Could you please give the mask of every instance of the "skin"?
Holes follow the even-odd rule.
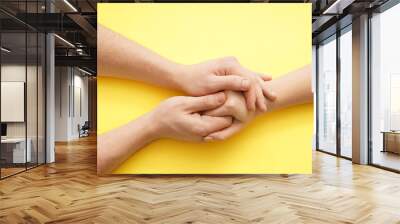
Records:
[[[189,65],[178,64],[165,58],[133,41],[129,40],[114,32],[98,24],[98,45],[101,46],[98,50],[98,66],[99,74],[118,78],[131,79],[177,90],[182,91],[191,96],[202,96],[226,90],[243,91],[245,96],[247,108],[252,111],[259,110],[266,111],[267,109],[264,98],[271,98],[275,95],[263,85],[263,81],[272,79],[266,75],[260,75],[245,68],[239,64],[238,60],[233,57],[228,57],[211,60],[197,64]]]
[[[108,76],[127,79],[131,79],[182,91],[192,96],[183,96],[173,97],[163,102],[154,110],[127,124],[107,133],[98,136],[98,174],[108,174],[138,150],[151,142],[161,138],[169,138],[187,141],[208,141],[228,138],[239,130],[258,113],[266,112],[268,103],[269,109],[279,108],[301,101],[302,92],[297,92],[298,95],[288,94],[280,90],[285,89],[292,93],[296,92],[293,88],[298,87],[298,80],[292,79],[281,81],[274,86],[270,76],[257,74],[241,66],[237,60],[233,57],[220,58],[192,65],[183,65],[170,61],[151,51],[99,25],[98,28],[99,36],[98,40],[102,47],[98,50],[99,73]],[[271,104],[277,96],[271,90],[276,89],[280,94],[277,103]],[[298,97],[297,100],[289,97]]]
[[[264,113],[259,111],[256,112],[247,110],[246,102],[242,92],[226,91],[225,92],[201,97],[185,97],[181,96],[170,98],[159,105],[156,109],[125,125],[110,132],[98,136],[98,152],[97,161],[98,174],[106,174],[110,173],[133,154],[151,142],[161,138],[169,138],[187,141],[211,141],[227,139],[238,132],[257,115]],[[273,89],[277,94],[275,101],[267,101],[269,111],[277,110],[290,106],[312,102],[311,81],[311,70],[309,65],[274,80],[264,82],[267,88]]]
[[[97,164],[98,174],[108,174],[138,150],[153,141],[163,138],[169,138],[186,141],[202,141],[204,137],[212,133],[229,127],[232,123],[232,117],[218,117],[205,115],[201,112],[211,110],[223,105],[226,99],[225,93],[220,93],[197,97],[179,96],[170,98],[161,103],[156,109],[125,125],[111,131],[98,136],[98,145]]]
[[[286,75],[272,81],[263,83],[266,87],[276,93],[277,98],[273,101],[268,101],[266,98],[269,112],[291,106],[308,103],[312,103],[313,97],[311,86],[311,66],[308,65],[287,74]],[[227,99],[223,106],[212,110],[207,111],[203,114],[217,117],[224,116],[230,116],[234,118],[232,125],[225,129],[216,132],[209,135],[204,138],[205,141],[225,140],[235,134],[245,127],[255,116],[265,113],[260,111],[255,112],[246,110],[246,104],[244,98],[238,92],[226,91]]]

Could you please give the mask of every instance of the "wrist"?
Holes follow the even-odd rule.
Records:
[[[169,74],[169,81],[171,84],[171,88],[172,88],[179,91],[186,92],[185,87],[186,85],[187,87],[185,77],[187,77],[189,66],[187,65],[175,63],[174,63],[169,66],[168,65],[168,69],[167,73]]]
[[[160,139],[164,137],[163,131],[163,127],[162,122],[160,119],[160,115],[157,114],[157,109],[156,109],[152,111],[143,116],[144,122],[144,124],[146,128],[145,132],[146,137],[151,141],[154,141]]]
[[[141,122],[142,132],[142,137],[145,139],[146,143],[150,143],[151,142],[159,139],[162,137],[160,133],[161,133],[160,121],[159,123],[157,120],[157,115],[156,117],[153,111],[144,115],[140,118]]]
[[[190,74],[193,73],[189,70],[191,70],[191,65],[189,65],[179,64],[175,66],[174,71],[173,77],[174,81],[173,82],[175,85],[175,89],[182,92],[187,93],[188,93],[188,88],[190,85]]]

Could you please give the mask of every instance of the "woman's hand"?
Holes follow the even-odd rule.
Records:
[[[256,112],[247,110],[245,98],[241,92],[229,91],[224,91],[227,98],[224,104],[218,108],[207,111],[203,114],[218,117],[223,116],[223,117],[227,116],[231,116],[233,119],[232,125],[224,129],[210,134],[204,138],[205,141],[209,141],[224,140],[230,137],[238,132],[248,124],[255,116],[262,112]]]
[[[232,124],[232,119],[230,116],[226,117],[222,116],[215,117],[202,114],[201,111],[211,110],[220,106],[225,103],[226,98],[224,93],[218,93],[210,95],[197,97],[178,96],[170,98],[163,102],[153,111],[149,115],[149,119],[155,127],[153,131],[154,133],[153,137],[156,139],[161,138],[169,138],[187,141],[202,141],[204,137],[214,132],[217,132],[228,127]]]
[[[205,115],[214,116],[214,117],[229,116],[236,120],[243,122],[245,122],[249,119],[249,115],[253,113],[247,109],[246,105],[246,101],[244,96],[242,92],[232,91],[225,91],[226,100],[224,104],[215,109],[204,112]]]
[[[306,65],[272,81],[263,81],[264,89],[275,92],[278,97],[274,97],[274,100],[267,99],[268,112],[300,104],[311,103],[313,98],[311,87],[311,65]],[[245,105],[244,99],[240,95],[227,93],[227,99],[224,105],[219,108],[205,112],[206,115],[219,116],[225,116],[230,115],[235,118],[231,126],[218,132],[212,133],[205,138],[206,141],[221,140],[228,138],[238,132],[251,120],[257,115],[261,113],[260,111],[248,113],[245,117],[242,112]]]
[[[225,91],[226,99],[225,103],[221,106],[215,109],[209,110],[203,113],[206,115],[218,117],[225,116],[231,116],[233,120],[232,125],[224,129],[210,134],[203,139],[206,141],[225,140],[238,132],[246,126],[257,115],[266,112],[261,110],[253,111],[248,110],[246,104],[246,100],[242,93],[235,91]],[[273,94],[270,94],[268,83],[270,79],[264,77],[262,82],[263,90],[264,94],[269,95],[269,101],[271,102],[275,101],[277,97]],[[263,97],[263,104],[268,105],[268,100]]]
[[[175,77],[176,81],[181,90],[182,90],[190,95],[200,96],[226,90],[243,91],[245,96],[247,108],[252,111],[256,111],[257,108],[261,111],[266,111],[265,97],[268,99],[273,100],[275,96],[272,92],[263,85],[264,80],[265,81],[271,80],[271,77],[266,75],[262,76],[245,68],[239,64],[238,60],[233,57],[226,57],[224,58],[216,59],[197,64],[185,66],[185,65],[178,70],[180,74]]]

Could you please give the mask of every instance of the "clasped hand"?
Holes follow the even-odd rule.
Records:
[[[312,102],[311,81],[311,69],[308,65],[272,82],[270,77],[253,72],[245,68],[233,57],[220,58],[193,65],[183,65],[172,61],[106,28],[98,25],[98,42],[103,44],[98,50],[98,73],[115,78],[130,79],[184,92],[186,96],[179,96],[168,99],[161,103],[152,111],[126,124],[98,136],[98,148],[97,164],[99,174],[109,173],[130,157],[134,153],[153,141],[162,138],[170,138],[188,141],[207,141],[222,140],[228,138],[239,131],[255,116],[268,110],[282,108],[293,105]],[[275,100],[275,96],[270,90],[275,90],[279,96],[279,100]]]
[[[169,138],[188,141],[206,141],[223,140],[228,138],[243,128],[257,113],[261,113],[267,111],[267,99],[272,101],[276,98],[266,87],[265,82],[272,79],[268,76],[262,76],[242,67],[234,58],[228,57],[186,67],[184,74],[181,74],[181,90],[193,96],[179,96],[170,98],[161,103],[157,108],[150,113],[151,119],[155,121],[154,139]]]

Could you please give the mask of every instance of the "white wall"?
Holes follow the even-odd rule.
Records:
[[[68,122],[69,118],[69,92],[70,76],[70,72],[69,68],[65,67],[56,67],[55,70],[55,141],[68,141],[69,137],[68,135],[70,126]]]
[[[13,64],[1,65],[1,81],[11,81],[26,82],[25,78],[26,74],[26,68],[28,73],[29,74],[36,74],[36,67],[32,66],[27,66],[27,69],[24,65]],[[25,137],[25,122],[7,122],[7,137]],[[35,108],[33,109],[36,110],[36,88],[27,88],[27,104],[30,104],[31,102],[35,102],[35,105],[27,105]],[[35,113],[27,113],[28,122],[32,122],[36,123],[37,118]],[[28,138],[30,133],[34,132],[29,130],[31,126],[35,131],[37,127],[31,124],[28,124]],[[36,80],[30,80],[28,75],[29,86],[36,86]],[[7,110],[7,108],[1,108],[1,110]],[[31,110],[27,111],[31,112]],[[35,133],[36,135],[36,130]]]
[[[79,138],[78,125],[83,125],[88,119],[88,78],[76,68],[66,67],[56,67],[56,77],[55,108],[55,141],[69,141]]]
[[[44,128],[45,124],[44,115],[44,83],[43,81],[44,75],[40,66],[29,66],[25,67],[25,64],[3,64],[1,67],[1,81],[13,81],[24,82],[26,85],[26,107],[22,106],[22,113],[26,112],[27,120],[20,122],[6,122],[7,126],[7,137],[12,138],[24,138],[25,134],[29,140],[30,147],[32,152],[32,161],[35,162],[37,157],[40,163],[44,162],[45,141],[44,136],[45,132]],[[10,108],[3,108],[0,110],[10,110]],[[7,97],[2,94],[2,98]]]
[[[80,100],[81,112],[80,114],[78,110],[76,109],[78,109],[75,105],[75,119],[73,119],[73,127],[77,127],[78,124],[83,125],[85,121],[88,121],[88,77],[86,76],[79,75],[75,75],[74,80],[75,91],[78,89],[76,88],[80,89],[80,98],[79,100],[75,95],[75,101]],[[73,134],[74,136],[78,136],[77,128],[73,128]],[[83,73],[78,73],[81,74]]]

